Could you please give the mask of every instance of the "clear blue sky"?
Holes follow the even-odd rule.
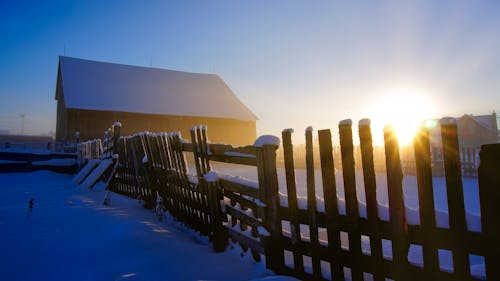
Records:
[[[59,55],[136,65],[157,67],[196,72],[218,73],[240,98],[260,119],[257,124],[259,134],[279,134],[281,129],[291,127],[300,132],[309,124],[317,128],[335,128],[340,119],[352,118],[355,122],[364,117],[378,118],[370,114],[383,97],[389,96],[401,88],[418,91],[431,101],[434,110],[431,117],[460,116],[465,113],[487,114],[500,109],[500,1],[428,1],[156,1],[0,1],[0,128],[17,134],[21,128],[21,114],[26,114],[25,133],[37,134],[55,130],[56,103],[54,96]],[[401,106],[404,110],[413,108],[410,102]]]

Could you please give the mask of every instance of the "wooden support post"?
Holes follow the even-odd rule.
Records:
[[[221,192],[217,180],[217,174],[214,172],[208,172],[204,177],[199,184],[206,185],[208,190],[208,202],[210,213],[211,236],[212,240],[213,248],[216,252],[223,252],[227,245],[227,233],[225,228],[223,224],[223,213],[221,209],[221,203],[220,198]]]
[[[498,249],[500,249],[500,220],[498,214],[500,214],[500,144],[481,145],[480,157],[479,176],[479,192],[480,198],[482,231],[484,240],[486,275],[486,280],[500,280],[500,260],[498,257]]]
[[[280,274],[284,265],[284,254],[281,239],[282,234],[281,225],[281,221],[278,214],[280,204],[276,166],[276,150],[278,149],[280,140],[274,136],[265,135],[258,138],[255,142],[258,174],[260,198],[266,205],[265,219],[264,223],[270,234],[265,244],[266,267]]]
[[[407,257],[409,246],[408,240],[406,219],[403,190],[402,184],[403,176],[400,158],[398,141],[394,129],[390,126],[384,127],[384,135],[386,162],[389,205],[389,212],[392,236],[392,249],[394,269],[394,280],[409,280],[408,269],[408,264]]]
[[[117,154],[118,152],[118,142],[120,137],[121,129],[122,124],[118,121],[113,124],[113,154]]]

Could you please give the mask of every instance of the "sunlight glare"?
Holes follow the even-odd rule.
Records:
[[[398,137],[398,141],[403,145],[411,142],[416,132],[420,125],[422,120],[432,117],[434,114],[434,109],[433,105],[424,95],[421,91],[410,89],[386,92],[385,98],[375,105],[371,116],[374,132],[387,125],[392,125],[394,128]]]

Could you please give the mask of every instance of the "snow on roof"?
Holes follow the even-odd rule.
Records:
[[[59,58],[60,76],[66,108],[71,108],[92,110],[115,111],[153,114],[226,118],[244,120],[256,120],[257,118],[236,96],[220,77],[214,74],[192,73],[163,69],[117,64],[60,56]],[[61,97],[56,93],[56,100]]]

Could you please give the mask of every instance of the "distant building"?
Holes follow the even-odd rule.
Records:
[[[221,142],[239,145],[252,144],[256,137],[256,116],[236,96],[220,77],[214,74],[202,74],[93,61],[61,56],[59,60],[56,91],[57,109],[56,141],[69,141],[75,139],[75,132],[79,132],[80,140],[102,138],[104,133],[116,120],[123,124],[122,135],[127,135],[142,131],[163,132],[180,131],[183,137],[189,139],[189,129],[195,125],[207,125],[211,142]]]
[[[471,147],[478,147],[483,144],[494,143],[499,142],[499,131],[497,125],[497,116],[495,112],[491,113],[493,114],[487,115],[475,116],[466,114],[461,117],[457,119],[457,123],[459,135],[459,141],[462,146]]]
[[[498,130],[497,119],[497,115],[494,111],[491,115],[478,115],[464,114],[462,117],[456,118],[457,122],[458,134],[459,143],[461,147],[474,147],[479,148],[482,144],[496,143],[500,142],[500,131]],[[441,146],[441,138],[440,127],[438,126],[431,129],[431,146],[438,148]],[[434,120],[436,124],[438,123],[438,120]]]

